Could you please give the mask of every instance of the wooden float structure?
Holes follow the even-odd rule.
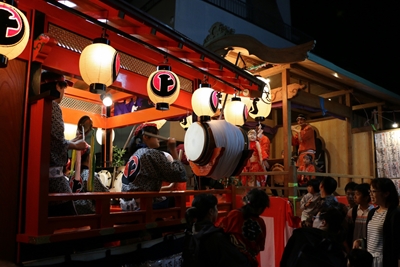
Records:
[[[49,194],[47,189],[51,98],[39,94],[39,74],[42,69],[60,71],[76,84],[66,89],[65,96],[66,102],[61,104],[65,123],[75,123],[82,115],[90,115],[96,128],[110,129],[128,126],[143,122],[186,115],[191,109],[191,95],[205,76],[215,89],[222,92],[247,91],[252,95],[260,95],[263,84],[257,79],[234,64],[237,54],[234,49],[224,58],[214,53],[224,48],[226,42],[221,41],[208,49],[193,42],[189,39],[122,1],[100,0],[76,0],[77,8],[68,8],[54,0],[20,0],[17,7],[26,14],[31,26],[31,35],[27,47],[18,59],[10,61],[7,68],[0,69],[0,95],[2,100],[0,107],[3,125],[0,136],[3,141],[0,165],[3,172],[1,176],[5,190],[1,197],[2,203],[10,203],[0,207],[0,213],[8,215],[8,220],[2,220],[0,249],[3,259],[19,263],[32,257],[27,251],[40,244],[60,244],[64,241],[117,235],[149,228],[179,226],[184,224],[183,215],[190,197],[203,191],[161,193],[176,197],[176,208],[154,212],[148,204],[139,212],[127,212],[113,211],[109,203],[110,199],[121,197],[127,193]],[[388,105],[399,105],[400,99],[383,91],[377,98],[368,86],[359,85],[350,78],[339,81],[320,72],[330,72],[329,68],[318,66],[318,60],[305,59],[304,51],[312,48],[310,44],[298,50],[294,62],[276,62],[254,72],[263,76],[279,76],[278,86],[272,86],[271,98],[275,107],[267,124],[274,126],[283,121],[271,143],[273,157],[278,157],[283,149],[285,156],[283,163],[287,196],[294,196],[296,171],[290,163],[292,112],[321,108],[321,98],[325,99],[324,106],[330,113],[327,117],[318,116],[318,112],[306,112],[325,142],[325,148],[329,153],[329,174],[322,174],[346,179],[338,185],[342,188],[349,178],[358,181],[375,177],[373,131],[370,127],[359,127],[355,129],[351,126],[355,110],[375,108],[379,110]],[[102,27],[106,29],[112,44],[121,54],[121,71],[116,81],[106,90],[113,95],[115,101],[127,99],[133,95],[147,97],[146,84],[148,75],[167,58],[170,65],[181,81],[181,92],[177,100],[168,111],[159,112],[153,108],[113,117],[103,117],[104,111],[99,96],[89,92],[88,87],[81,79],[78,67],[79,52],[93,40],[101,35]],[[96,199],[96,214],[52,219],[47,216],[47,203],[51,200],[62,200],[88,198]],[[224,200],[219,203],[221,217],[235,207],[236,190],[234,188],[212,192],[224,195]],[[369,91],[371,95],[366,101],[356,105],[350,99],[354,93],[362,94]],[[73,233],[55,233],[61,228],[88,226],[92,229]],[[129,193],[148,201],[158,193],[143,192],[139,193]],[[312,87],[313,83],[329,89],[316,94]],[[174,218],[169,221],[155,222],[161,216]],[[252,59],[263,65],[269,59]],[[107,18],[107,23],[98,22],[103,18]],[[331,103],[327,98],[337,98]],[[75,108],[85,106],[89,109]]]

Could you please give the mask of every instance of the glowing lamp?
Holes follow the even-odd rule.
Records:
[[[232,124],[237,126],[241,126],[246,122],[248,114],[247,106],[243,103],[239,97],[232,97],[231,101],[228,101],[225,106],[224,111],[224,117],[226,121]]]
[[[209,84],[203,83],[205,84],[201,84],[199,88],[195,90],[192,96],[191,102],[193,110],[197,116],[199,116],[201,121],[205,121],[210,120],[210,117],[214,116],[218,108],[219,103],[218,92],[212,89]]]
[[[82,78],[86,83],[90,85],[90,90],[92,93],[96,93],[100,94],[106,91],[106,88],[112,84],[118,76],[120,68],[120,57],[117,51],[113,47],[109,45],[109,40],[105,38],[97,38],[92,42],[94,43],[84,48],[80,56],[79,63],[79,67]]]
[[[22,53],[26,46],[29,39],[29,35],[30,29],[28,21],[24,14],[20,10],[13,6],[3,2],[0,2],[0,17],[2,18],[1,27],[4,30],[0,32],[0,68],[6,68],[8,61],[13,59],[17,57]]]
[[[104,105],[104,106],[108,107],[112,105],[113,103],[111,95],[112,94],[106,93],[107,94],[103,93],[100,97],[100,98],[102,101]]]
[[[174,103],[178,97],[180,90],[180,82],[176,74],[171,71],[171,67],[167,65],[159,65],[156,71],[151,74],[148,79],[147,86],[147,92],[150,99],[156,106],[156,110],[168,110],[170,104]]]

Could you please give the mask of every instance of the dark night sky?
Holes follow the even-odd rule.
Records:
[[[399,54],[400,46],[400,10],[396,0],[333,0],[329,1],[323,0],[291,0],[292,26],[313,37],[316,41],[316,46],[311,52],[346,70],[358,75],[389,90],[400,94],[400,87],[397,83],[400,69],[400,58]]]

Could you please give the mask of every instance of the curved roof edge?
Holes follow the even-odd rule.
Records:
[[[339,78],[345,76],[350,80],[354,80],[352,86],[356,89],[364,91],[370,94],[392,103],[400,104],[400,95],[386,89],[361,77],[342,68],[310,52],[308,55],[308,60],[320,65],[321,66],[329,69],[338,74]]]

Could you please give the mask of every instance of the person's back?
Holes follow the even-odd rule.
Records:
[[[81,165],[80,180],[75,180],[73,176],[70,179],[70,185],[72,185],[72,189],[73,193],[83,193],[88,192],[88,182],[90,174],[89,163],[91,161],[90,154],[90,149],[91,149],[88,145],[86,149],[82,151],[81,161]],[[95,201],[88,199],[80,199],[74,201],[75,207],[78,214],[90,214],[95,213]],[[109,189],[103,185],[99,177],[98,173],[94,172],[93,175],[93,192],[109,192]]]
[[[221,220],[219,227],[223,228],[224,232],[230,235],[231,242],[237,247],[239,251],[245,255],[252,263],[252,266],[259,266],[256,257],[260,251],[264,250],[266,234],[266,226],[263,219],[260,216],[267,206],[269,208],[269,198],[265,191],[255,188],[248,192],[248,194],[243,199],[245,204],[241,209],[230,211],[228,215]]]
[[[250,263],[245,256],[241,254],[233,244],[229,241],[229,237],[224,233],[222,229],[214,226],[214,223],[217,217],[218,211],[216,207],[217,203],[217,200],[215,196],[210,194],[201,194],[196,196],[192,203],[192,207],[187,210],[186,214],[186,218],[188,226],[185,235],[184,245],[182,255],[183,260],[182,265],[184,267],[225,267],[223,266],[230,267],[250,267]]]
[[[312,267],[342,267],[346,266],[346,260],[341,237],[342,225],[345,215],[341,210],[342,209],[340,205],[336,207],[326,207],[320,210],[315,217],[313,224],[313,228],[303,228],[295,229],[286,246],[280,263],[280,267],[293,267],[297,266]]]

